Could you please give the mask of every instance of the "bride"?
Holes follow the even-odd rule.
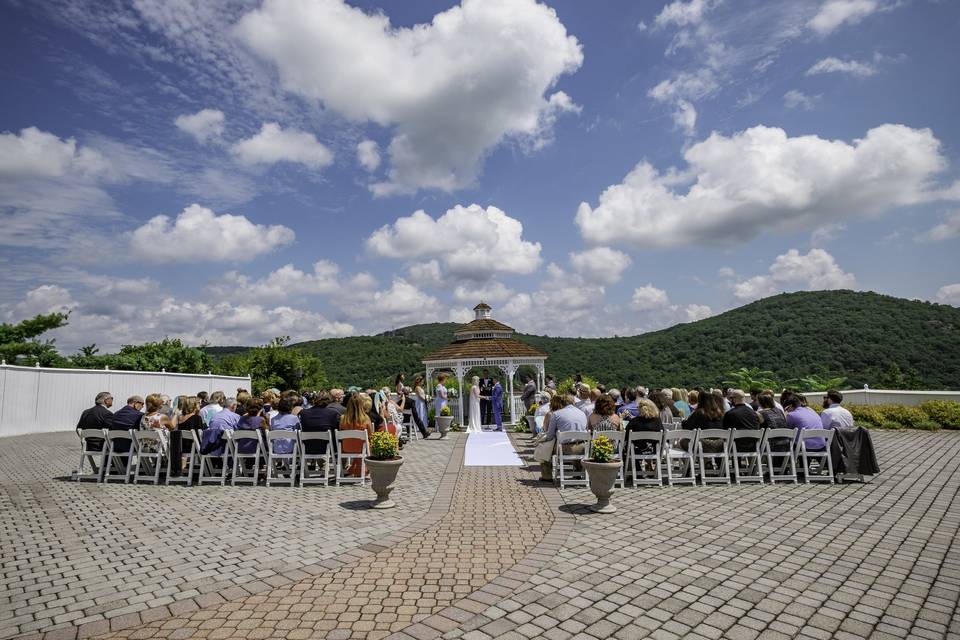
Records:
[[[470,394],[469,417],[468,432],[482,432],[482,416],[480,406],[480,396],[479,377],[475,375],[472,379],[472,385]]]

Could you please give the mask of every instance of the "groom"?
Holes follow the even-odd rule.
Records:
[[[488,369],[484,369],[479,382],[480,395],[481,423],[485,425],[491,424],[491,396],[493,385],[493,381],[490,377]]]
[[[491,394],[491,404],[496,426],[496,431],[502,431],[503,393],[503,389],[497,377],[493,377],[493,386]]]

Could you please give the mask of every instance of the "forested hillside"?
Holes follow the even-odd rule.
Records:
[[[718,385],[730,371],[749,366],[771,371],[783,382],[813,374],[846,376],[846,387],[923,388],[952,389],[960,387],[960,308],[853,291],[782,293],[707,319],[639,336],[597,339],[559,338],[518,334],[518,338],[548,353],[547,370],[561,379],[578,371],[610,384],[685,385]],[[429,351],[449,342],[456,324],[429,324],[407,327],[376,336],[319,340],[292,345],[321,357],[330,380],[339,384],[381,384],[399,371],[410,373],[421,371],[420,358]],[[214,357],[237,348],[210,348]]]

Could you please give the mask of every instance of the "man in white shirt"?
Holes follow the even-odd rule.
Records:
[[[578,394],[579,399],[576,403],[576,407],[583,411],[588,418],[594,412],[594,404],[591,400],[591,390],[589,386],[581,383],[579,387]]]
[[[821,421],[825,429],[850,428],[854,426],[854,422],[853,417],[849,410],[841,406],[843,398],[842,394],[836,390],[830,390],[824,397],[823,406],[824,408],[821,414]]]
[[[223,391],[214,391],[210,397],[210,403],[205,406],[201,409],[199,414],[205,426],[209,426],[210,422],[215,415],[224,409],[224,402],[227,400]]]

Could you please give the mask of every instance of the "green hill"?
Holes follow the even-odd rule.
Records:
[[[594,339],[549,337],[518,334],[518,338],[548,353],[547,370],[559,379],[580,372],[610,384],[643,384],[651,386],[718,385],[728,372],[747,366],[773,371],[783,382],[813,374],[847,376],[847,387],[904,388],[957,389],[960,385],[960,308],[875,294],[847,291],[785,293],[758,301],[710,318],[638,336]],[[330,379],[338,384],[382,384],[400,371],[411,374],[421,370],[420,357],[451,340],[455,323],[414,325],[375,336],[318,340],[292,345],[321,357]],[[210,349],[213,356],[240,348]]]

